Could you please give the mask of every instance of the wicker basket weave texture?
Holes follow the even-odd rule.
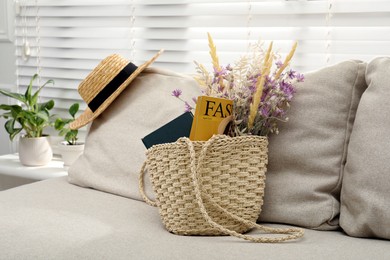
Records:
[[[263,202],[267,156],[267,147],[268,141],[266,137],[255,136],[247,137],[223,138],[215,138],[203,155],[199,163],[199,157],[205,142],[192,142],[195,153],[195,162],[197,169],[197,180],[201,191],[201,195],[206,209],[211,218],[217,223],[236,232],[243,233],[253,228],[242,223],[232,218],[225,211],[249,221],[256,222],[259,216]],[[191,169],[191,156],[186,142],[179,142],[157,145],[148,150],[147,154],[148,168],[161,218],[167,230],[173,233],[183,235],[227,235],[219,230],[211,226],[204,218],[197,203]]]

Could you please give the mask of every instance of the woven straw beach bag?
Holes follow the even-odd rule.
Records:
[[[207,141],[191,141],[187,138],[180,138],[178,142],[156,145],[147,150],[147,159],[141,170],[139,183],[141,195],[147,204],[158,207],[161,219],[167,230],[177,235],[230,235],[256,242],[279,242],[297,238],[303,236],[303,230],[295,228],[281,228],[277,229],[256,224],[263,203],[268,147],[268,141],[267,137],[253,136],[230,137],[222,135],[216,135]],[[148,171],[156,197],[156,201],[152,201],[145,195],[144,186],[144,173]],[[241,234],[256,228],[269,233],[287,234],[283,236],[261,237]]]

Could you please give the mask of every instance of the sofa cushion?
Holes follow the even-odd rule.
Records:
[[[350,237],[339,231],[323,231],[306,230],[304,239],[278,244],[257,244],[231,237],[180,236],[169,233],[162,224],[157,209],[143,202],[69,184],[66,179],[60,178],[35,183],[0,192],[0,237],[1,259],[149,259],[243,259],[247,260],[254,259],[386,259],[390,254],[389,242],[375,239],[363,239]]]
[[[84,154],[69,168],[69,181],[74,184],[141,200],[138,189],[138,177],[145,155],[146,149],[141,140],[145,136],[183,113],[184,107],[183,103],[171,96],[171,92],[178,88],[183,90],[183,98],[190,101],[192,97],[200,95],[200,90],[195,80],[190,77],[164,70],[151,68],[147,68],[144,72],[140,74],[102,114],[97,118],[93,122],[86,140]],[[147,181],[146,190],[148,195],[153,198],[152,186]]]
[[[329,230],[338,228],[338,220],[340,203],[339,201],[341,182],[351,130],[354,122],[356,110],[361,96],[366,87],[364,76],[366,64],[358,61],[346,61],[338,64],[305,74],[305,81],[297,85],[297,92],[295,98],[292,102],[288,122],[279,126],[280,134],[271,136],[269,142],[269,158],[263,210],[260,216],[260,220],[268,222],[287,223],[315,229]]]
[[[362,97],[359,105],[353,130],[351,136],[344,176],[342,184],[340,224],[346,233],[353,236],[366,237],[377,237],[390,239],[390,160],[390,111],[389,107],[390,93],[390,58],[381,57],[373,60],[367,66],[366,75],[366,79],[368,86]]]

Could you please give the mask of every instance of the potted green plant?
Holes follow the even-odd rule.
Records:
[[[59,148],[60,153],[64,162],[64,167],[68,167],[83,153],[84,147],[84,142],[78,141],[78,129],[74,130],[69,128],[69,124],[75,120],[75,116],[79,109],[79,103],[74,103],[69,109],[68,111],[71,117],[67,119],[61,118],[57,118],[54,125],[56,130],[58,130],[60,136],[64,136],[65,141],[61,142],[58,148]]]
[[[0,93],[16,100],[20,103],[18,104],[9,105],[7,104],[1,104],[0,109],[6,111],[0,116],[6,118],[5,128],[12,142],[19,133],[21,133],[19,141],[19,158],[21,163],[27,166],[38,166],[47,164],[52,158],[52,150],[48,139],[44,132],[45,128],[53,124],[51,118],[50,111],[54,106],[54,101],[50,100],[39,104],[39,94],[43,87],[50,83],[54,83],[54,80],[48,80],[33,93],[33,82],[39,76],[36,73],[31,79],[26,91],[24,94],[11,92],[4,90],[0,90]]]

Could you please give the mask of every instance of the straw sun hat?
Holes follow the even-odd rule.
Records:
[[[83,100],[87,103],[88,107],[84,112],[70,124],[70,129],[77,129],[84,126],[99,116],[119,95],[141,72],[156,60],[163,50],[160,50],[157,54],[144,64],[138,67],[124,58],[117,54],[110,55],[100,62],[96,68],[81,82],[78,88],[78,91]]]

